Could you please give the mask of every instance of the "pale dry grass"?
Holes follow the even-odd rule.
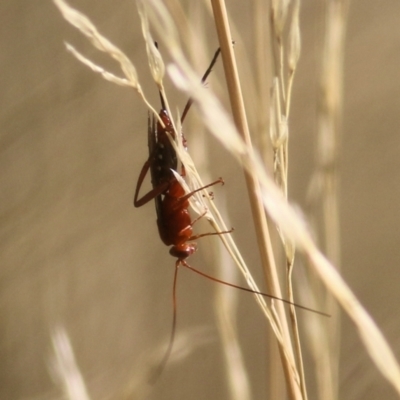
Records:
[[[294,262],[295,249],[303,253],[309,264],[329,292],[353,321],[368,352],[380,371],[400,395],[400,369],[391,350],[375,323],[356,298],[339,274],[334,264],[340,264],[337,194],[339,181],[335,168],[325,169],[337,162],[337,136],[340,129],[341,89],[345,12],[341,9],[327,11],[327,33],[322,81],[325,96],[321,101],[325,106],[320,116],[321,126],[321,171],[317,171],[317,179],[325,185],[321,197],[326,219],[323,223],[326,257],[317,246],[301,216],[287,202],[288,147],[291,92],[300,51],[299,2],[272,2],[272,31],[276,76],[273,81],[273,94],[271,100],[270,134],[274,153],[274,180],[260,158],[253,149],[232,42],[228,18],[223,1],[213,1],[212,5],[220,44],[232,111],[232,119],[212,92],[203,88],[198,77],[184,55],[175,23],[162,2],[150,0],[145,2],[138,1],[149,61],[154,79],[161,91],[164,91],[162,80],[164,68],[160,54],[153,44],[150,26],[157,31],[174,62],[166,67],[170,77],[178,88],[194,99],[198,111],[209,131],[225,146],[244,168],[261,257],[266,275],[267,286],[270,293],[281,298],[285,292],[279,284],[279,274],[265,211],[278,228],[284,246],[287,283],[290,298],[294,300],[291,279]],[[282,303],[274,301],[270,308],[261,296],[256,296],[257,301],[270,324],[277,340],[289,399],[306,399],[307,395],[296,315],[292,306],[289,319]],[[126,78],[119,78],[96,65],[69,46],[69,50],[81,61],[110,81],[135,88],[155,115],[158,114],[145,99],[132,63],[113,45],[98,32],[87,18],[69,8],[63,0],[55,0],[65,17],[86,35],[97,48],[109,54],[120,62]],[[325,323],[311,315],[310,322],[319,336],[322,347],[314,347],[315,357],[322,352],[329,354],[329,362],[317,368],[321,399],[334,399],[338,397],[337,381],[339,316],[329,296],[323,301],[317,297],[315,307],[329,307],[328,312],[332,312],[334,322]],[[259,290],[231,237],[220,237],[251,288]],[[199,212],[204,209],[210,210],[206,217],[217,231],[227,229],[212,201],[207,203],[199,195],[192,207]],[[190,177],[188,189],[201,186],[202,181],[189,154],[182,150],[181,143],[177,140],[176,149]],[[285,33],[286,18],[290,20],[288,33]],[[179,123],[175,123],[176,129],[180,131]],[[227,333],[225,343],[230,340]]]

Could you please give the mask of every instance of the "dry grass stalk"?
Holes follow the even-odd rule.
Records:
[[[52,334],[52,341],[54,354],[52,358],[50,373],[51,372],[55,380],[59,385],[66,399],[71,400],[90,400],[90,398],[82,375],[76,362],[72,346],[69,339],[68,335],[62,327],[57,327]]]
[[[220,338],[223,355],[226,380],[231,400],[249,400],[253,398],[250,377],[243,352],[238,333],[238,311],[240,291],[232,290],[224,285],[216,285],[214,289],[215,293],[213,309]],[[181,36],[191,38],[184,43],[193,65],[206,66],[209,62],[210,55],[215,51],[217,44],[213,43],[211,48],[204,39],[207,34],[208,25],[207,20],[212,14],[211,5],[208,1],[190,3],[186,14],[178,0],[171,0],[165,3],[170,10],[170,4],[174,2],[175,8],[180,7],[179,15],[184,15],[190,23],[179,25],[178,29],[182,30]],[[207,134],[201,121],[193,119],[186,122],[186,130],[195,133],[190,140],[190,148],[196,149],[195,157],[196,165],[204,181],[210,182],[214,177],[210,170],[211,165],[207,143]],[[237,282],[239,272],[234,266],[222,243],[214,240],[209,242],[209,251],[205,252],[206,264],[213,267],[219,277],[227,282]],[[217,202],[219,210],[223,213],[225,220],[228,213],[225,191],[221,191],[218,196]],[[217,85],[219,81],[214,80],[212,87],[214,91],[218,90]],[[185,36],[182,28],[187,28],[185,32],[191,32]]]
[[[223,347],[225,362],[228,377],[227,377],[230,393],[230,397],[234,400],[252,400],[250,379],[245,365],[238,336],[236,320],[237,303],[238,303],[237,291],[233,291],[223,285],[217,285],[215,314],[217,315],[218,326]],[[232,260],[228,255],[220,242],[215,242],[213,248],[216,262],[221,266],[223,279],[228,282],[234,282],[235,270]]]
[[[224,65],[225,74],[229,93],[233,117],[237,129],[248,147],[252,152],[252,145],[239,79],[237,68],[232,46],[232,39],[225,5],[224,1],[219,0],[215,0],[210,3],[212,3],[214,14]],[[254,220],[256,228],[256,233],[262,261],[266,274],[267,286],[270,293],[278,297],[282,297],[268,226],[264,210],[261,201],[260,191],[258,182],[252,171],[247,170],[245,174],[248,192]],[[281,351],[282,364],[284,368],[288,389],[292,398],[300,398],[298,383],[298,375],[297,371],[293,369],[293,352],[284,309],[282,304],[277,304],[276,317],[279,324],[282,328],[283,341]],[[290,362],[285,353],[289,353],[292,359]]]
[[[327,257],[340,270],[340,247],[339,206],[339,146],[340,142],[343,99],[343,71],[345,36],[348,1],[326,2],[325,19],[325,35],[322,46],[319,105],[316,164],[316,169],[312,182],[315,193],[309,193],[312,197],[312,210],[322,208],[321,236],[322,248]],[[315,281],[311,289],[316,295],[318,303],[331,310],[332,316],[332,321],[314,321],[319,326],[316,330],[318,337],[313,336],[310,346],[315,360],[318,389],[320,398],[331,400],[339,398],[339,380],[340,328],[340,312],[336,303],[330,294],[322,293]],[[325,355],[324,360],[319,356],[322,351]]]
[[[270,119],[270,134],[274,157],[274,175],[275,181],[282,191],[287,201],[288,193],[288,164],[289,156],[288,152],[289,136],[288,121],[290,109],[291,94],[295,72],[300,55],[300,40],[299,13],[300,5],[299,0],[295,0],[292,6],[288,38],[287,53],[285,53],[284,38],[285,22],[290,11],[289,3],[280,2],[271,4],[271,26],[275,59],[276,76],[273,80],[274,84],[272,93]],[[307,399],[307,394],[300,338],[295,307],[291,305],[290,312],[291,325],[295,352],[299,370],[301,391],[303,399]],[[295,302],[293,288],[292,277],[295,255],[295,248],[291,240],[280,232],[286,259],[286,281],[288,297],[291,302]]]
[[[136,69],[127,56],[107,39],[99,33],[97,29],[87,17],[78,11],[69,6],[68,3],[62,0],[53,0],[66,20],[86,36],[97,49],[108,54],[119,63],[126,79],[118,77],[102,68],[91,61],[77,51],[73,46],[66,44],[68,50],[80,61],[97,73],[100,73],[105,79],[117,84],[124,86],[129,86],[135,89],[147,106],[155,115],[158,119],[158,114],[147,100],[139,83]]]
[[[323,168],[324,172],[325,190],[323,201],[325,228],[324,236],[325,240],[325,251],[328,258],[340,269],[341,261],[339,215],[339,181],[338,160],[343,101],[342,83],[344,51],[344,43],[347,15],[347,0],[334,3],[329,3],[327,11],[327,37],[325,46],[329,56],[323,58],[324,65],[321,80],[321,86],[325,88],[323,92],[334,94],[333,103],[320,106],[321,116],[320,133],[325,136],[324,130],[327,126],[326,122],[328,122],[330,134],[333,135],[334,148],[330,148],[333,163],[332,168]],[[340,345],[340,310],[329,295],[325,304],[331,308],[335,318],[333,323],[330,327],[331,331],[329,347],[332,395],[332,399],[338,398],[339,384],[338,380]],[[321,387],[326,387],[326,382],[322,382]],[[321,160],[326,167],[325,160]],[[326,395],[322,390],[321,395]],[[328,115],[322,115],[326,111]]]

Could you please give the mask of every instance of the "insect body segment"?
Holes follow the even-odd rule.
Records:
[[[207,213],[205,212],[196,219],[192,221],[188,210],[189,206],[189,198],[197,192],[204,189],[219,183],[223,183],[221,178],[214,182],[186,194],[180,183],[176,180],[172,182],[162,200],[156,199],[157,221],[160,236],[165,245],[174,245],[170,250],[170,254],[178,259],[178,261],[182,261],[187,258],[197,250],[197,244],[190,242],[204,236],[215,235],[232,232],[232,230],[225,232],[214,232],[197,235],[192,236],[193,230],[193,225]]]
[[[164,126],[161,125],[160,121],[156,122],[154,116],[148,119],[148,137],[149,157],[143,166],[137,182],[134,198],[134,207],[140,207],[168,190],[169,185],[175,178],[171,170],[177,170],[178,162],[177,156],[175,150],[171,144],[169,136],[175,140],[175,132],[171,121],[165,108],[162,108],[159,114],[160,119],[163,121]],[[140,189],[144,179],[147,174],[150,168],[152,189],[142,197],[138,198]]]
[[[157,187],[173,180],[173,175],[170,169],[177,170],[178,162],[177,156],[168,136],[175,140],[175,132],[171,121],[166,110],[161,108],[159,115],[164,124],[164,128],[158,120],[156,129],[154,129],[154,116],[153,119],[151,128],[152,132],[149,131],[149,135],[148,139],[149,145],[150,155],[153,154],[154,160],[150,167],[151,173],[152,186]]]
[[[176,152],[171,143],[169,137],[176,140],[176,133],[167,111],[164,99],[162,93],[160,93],[161,105],[159,116],[164,125],[163,127],[159,121],[155,122],[154,115],[148,122],[148,135],[149,157],[142,168],[137,184],[134,197],[134,203],[135,207],[140,207],[161,194],[165,194],[168,189],[169,185],[174,179],[171,169],[177,171],[178,162]],[[141,186],[150,167],[151,173],[151,177],[153,189],[146,193],[142,198],[138,198]],[[220,54],[220,49],[218,49],[215,54],[208,68],[200,81],[204,83],[211,72]],[[181,119],[182,124],[193,102],[190,98],[184,109]],[[185,137],[182,134],[181,138],[183,147],[187,149]],[[184,167],[182,164],[181,177],[186,175]]]

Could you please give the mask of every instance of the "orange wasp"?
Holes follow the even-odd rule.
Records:
[[[169,253],[178,259],[177,266],[186,264],[184,260],[196,251],[197,247],[192,241],[204,236],[225,234],[233,231],[207,233],[199,235],[193,235],[193,226],[204,214],[192,221],[188,210],[189,206],[189,198],[199,191],[219,183],[224,183],[221,178],[205,186],[188,193],[184,189],[177,179],[172,171],[176,171],[178,166],[176,152],[169,138],[176,139],[176,133],[166,110],[164,99],[160,93],[162,107],[159,116],[165,127],[153,117],[148,124],[148,135],[149,157],[142,168],[137,184],[134,197],[134,207],[141,207],[153,198],[155,201],[159,234],[163,242],[168,246],[172,245]],[[152,189],[139,199],[139,192],[144,179],[150,169]],[[209,67],[203,77],[201,82],[205,82],[220,54],[220,49],[218,49]],[[182,124],[193,101],[189,100],[181,117]],[[184,177],[186,173],[182,164],[180,176]],[[182,135],[182,142],[185,149],[187,148],[186,140]]]
[[[154,199],[157,217],[157,224],[160,237],[164,244],[171,247],[169,253],[178,259],[175,264],[175,271],[173,287],[173,320],[171,336],[167,350],[154,378],[153,383],[159,377],[168,359],[172,349],[176,327],[176,288],[178,267],[183,266],[209,279],[235,288],[281,301],[312,312],[327,316],[326,314],[265,293],[259,292],[223,281],[208,275],[192,267],[186,262],[187,258],[197,250],[195,240],[205,236],[218,235],[231,233],[233,229],[227,231],[206,233],[193,235],[193,225],[205,215],[207,211],[192,221],[189,211],[189,199],[196,193],[218,183],[224,183],[221,178],[207,185],[187,193],[172,171],[177,171],[178,165],[177,153],[170,141],[176,139],[176,133],[165,106],[165,102],[160,92],[161,106],[159,116],[163,125],[153,117],[148,122],[148,137],[149,157],[143,166],[138,179],[134,196],[134,207],[140,207]],[[138,193],[149,170],[151,177],[152,189],[140,198]],[[218,49],[202,79],[202,84],[206,80],[217,60],[221,50]],[[191,98],[186,105],[181,119],[182,124],[192,103]],[[186,140],[182,134],[181,140],[184,148],[188,149]],[[180,176],[184,177],[186,173],[182,164]]]

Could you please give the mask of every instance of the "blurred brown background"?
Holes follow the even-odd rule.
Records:
[[[171,318],[171,290],[174,261],[158,237],[153,204],[135,210],[132,201],[136,180],[147,153],[146,134],[147,110],[133,91],[106,82],[78,62],[65,50],[64,41],[72,43],[85,54],[119,74],[118,68],[89,45],[86,40],[65,22],[52,2],[9,0],[0,3],[1,26],[0,91],[2,99],[0,149],[1,236],[0,347],[0,399],[60,398],[60,392],[51,379],[49,364],[51,353],[51,330],[60,323],[68,332],[80,367],[94,400],[110,398],[124,388],[143,358],[168,338]],[[341,161],[342,183],[341,191],[343,275],[378,323],[400,358],[399,286],[397,273],[400,260],[400,168],[398,128],[400,121],[400,3],[393,0],[381,2],[359,0],[351,2],[345,58],[345,105]],[[322,11],[314,2],[304,2],[301,14],[302,52],[294,89],[290,150],[290,194],[292,200],[302,206],[313,167],[316,106],[316,77],[318,73]],[[215,332],[212,341],[179,363],[170,366],[149,395],[150,399],[228,399],[219,340]],[[150,81],[144,45],[134,2],[118,0],[77,0],[73,4],[89,16],[103,34],[127,53],[136,66],[146,93],[158,109],[158,97],[154,84]],[[224,176],[226,186],[215,190],[217,198],[226,195],[231,223],[236,228],[235,237],[248,262],[259,277],[257,253],[241,171],[220,146],[211,140],[207,144],[212,162],[211,177]],[[351,323],[344,317],[340,392],[343,399],[395,399],[396,395],[370,362]],[[240,336],[255,399],[265,398],[265,333],[268,329],[253,299],[240,294]],[[214,328],[212,294],[214,285],[182,270],[179,283],[178,329],[182,332],[196,326]],[[228,4],[243,39],[236,40],[238,48],[244,47],[252,55],[251,40],[252,19],[251,6]],[[210,50],[209,59],[217,45],[212,19],[206,18]],[[202,269],[206,263],[201,250],[209,247],[205,240],[190,263]],[[220,64],[210,82],[210,88],[222,79]],[[172,100],[182,109],[186,98],[179,94]],[[189,145],[195,140],[188,134]]]

